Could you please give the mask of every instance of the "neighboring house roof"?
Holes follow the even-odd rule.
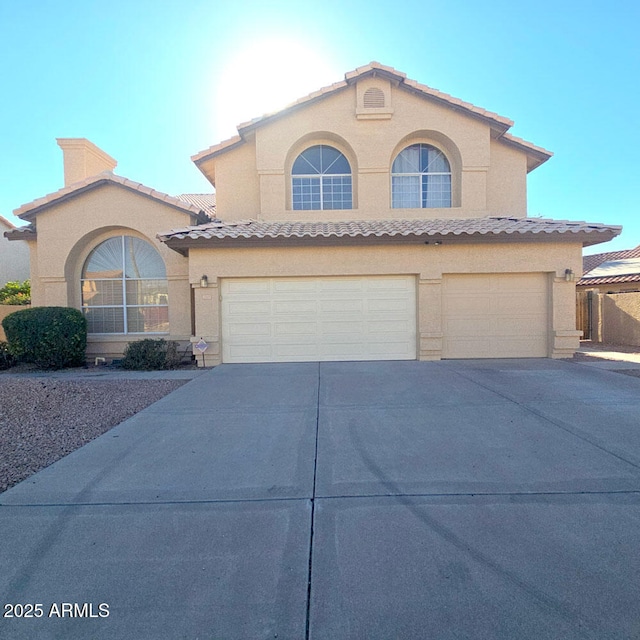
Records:
[[[595,254],[583,257],[583,277],[577,282],[577,286],[596,286],[610,284],[640,282],[640,245],[632,249]]]
[[[585,275],[603,263],[609,261],[630,258],[640,258],[640,244],[638,246],[632,249],[604,252],[583,257],[583,274]]]
[[[214,244],[236,240],[240,241],[251,240],[256,241],[308,239],[323,239],[352,238],[387,241],[394,238],[425,239],[436,242],[441,239],[467,241],[506,241],[557,240],[559,236],[571,236],[572,240],[581,242],[586,246],[608,240],[621,233],[621,227],[602,224],[533,218],[486,217],[463,219],[373,220],[330,222],[265,222],[250,220],[231,222],[217,221],[158,234],[158,238],[176,250],[184,249],[191,245]]]
[[[14,214],[28,221],[32,221],[39,212],[53,205],[105,184],[114,184],[159,201],[188,213],[199,222],[204,222],[210,217],[204,214],[203,209],[182,199],[163,193],[107,171],[106,171],[65,187],[55,192],[23,205],[14,211]]]
[[[262,116],[241,124],[236,128],[240,134],[193,155],[191,159],[196,165],[219,154],[243,143],[245,136],[255,129],[277,118],[281,118],[292,111],[324,98],[351,85],[361,78],[371,75],[378,75],[389,78],[399,85],[415,94],[422,96],[453,108],[457,111],[483,121],[491,127],[500,139],[527,152],[529,157],[528,169],[532,170],[550,158],[553,154],[549,151],[505,132],[515,124],[512,120],[499,115],[407,78],[405,74],[375,61],[368,64],[346,73],[344,80],[318,90],[292,103],[283,109]]]
[[[17,227],[8,231],[5,231],[3,235],[9,240],[28,240],[31,238],[35,238],[37,234],[35,228],[32,224],[21,227]]]
[[[0,214],[0,225],[8,227],[10,229],[15,229],[16,227],[14,224],[2,216]]]
[[[177,196],[180,200],[182,200],[197,207],[206,213],[210,219],[215,219],[216,215],[216,198],[215,194],[181,194]]]
[[[27,240],[30,236],[35,237],[35,231],[31,225],[27,225],[22,227],[17,227],[11,222],[2,216],[0,216],[0,226],[8,227],[8,230],[4,231],[3,236],[10,240]]]

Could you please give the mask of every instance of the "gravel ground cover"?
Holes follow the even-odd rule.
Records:
[[[87,443],[185,383],[185,380],[64,380],[44,377],[38,378],[0,376],[0,493]]]

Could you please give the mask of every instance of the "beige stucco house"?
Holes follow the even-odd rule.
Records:
[[[580,334],[575,327],[575,277],[580,276],[582,247],[610,240],[621,227],[527,217],[526,175],[550,158],[550,152],[509,134],[512,121],[417,83],[391,68],[373,62],[345,75],[344,80],[305,97],[285,109],[238,126],[238,135],[193,156],[194,162],[215,188],[215,209],[211,195],[171,197],[112,174],[116,161],[86,140],[62,139],[66,187],[15,211],[29,226],[8,235],[29,241],[35,305],[68,305],[84,309],[90,325],[90,354],[116,355],[130,341],[154,334],[190,343],[206,340],[206,365],[239,362],[520,357],[567,357],[578,347]]]
[[[17,281],[22,282],[29,279],[30,275],[29,258],[29,248],[26,242],[10,242],[4,237],[4,233],[11,231],[17,227],[4,217],[0,216],[0,287],[2,287],[8,282],[13,282]]]

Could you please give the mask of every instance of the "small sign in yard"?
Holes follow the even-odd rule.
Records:
[[[202,356],[202,362],[203,368],[205,365],[205,360],[204,353],[207,349],[208,348],[208,344],[201,338],[199,342],[195,344],[195,348],[201,352]]]

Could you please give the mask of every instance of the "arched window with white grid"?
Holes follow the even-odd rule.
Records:
[[[395,159],[392,166],[392,208],[446,208],[451,207],[451,168],[448,159],[441,150],[433,146],[421,143],[412,145],[401,151]]]
[[[346,157],[339,150],[327,145],[316,145],[306,149],[296,159],[292,167],[292,209],[297,210],[321,210],[352,209],[352,178],[350,165]]]
[[[158,251],[148,242],[136,237],[123,235],[110,238],[94,248],[86,259],[81,275],[82,309],[87,319],[89,333],[110,334],[153,333],[165,333],[169,331],[168,310],[168,286],[164,262]]]

